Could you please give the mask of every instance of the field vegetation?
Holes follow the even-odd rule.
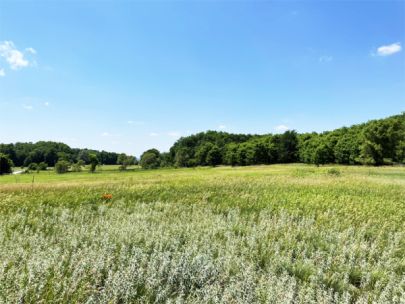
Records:
[[[161,167],[186,167],[226,165],[241,166],[299,162],[320,165],[324,164],[377,165],[405,164],[405,113],[348,127],[343,127],[332,131],[305,133],[300,134],[293,130],[289,130],[281,134],[266,134],[262,135],[240,134],[212,131],[202,132],[181,138],[174,143],[169,152],[161,152],[154,148],[146,151],[141,155],[139,163],[144,169],[155,169]],[[98,164],[107,165],[119,164],[122,171],[131,165],[138,164],[137,158],[133,156],[111,152],[72,148],[63,143],[47,142],[42,141],[35,143],[0,144],[0,175],[9,173],[9,160],[15,167],[25,166],[34,170],[46,166],[55,167],[58,173],[65,173],[69,171],[80,171],[83,165],[89,165],[94,173]]]
[[[86,170],[59,175],[50,170],[32,174],[0,176],[0,303],[258,303],[405,303],[405,167],[314,166],[290,164],[265,166],[143,170],[131,167],[124,171],[106,166],[92,175]]]

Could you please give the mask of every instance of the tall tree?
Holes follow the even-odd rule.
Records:
[[[12,162],[8,156],[2,153],[0,153],[0,175],[5,174],[7,174],[12,172],[13,163]]]

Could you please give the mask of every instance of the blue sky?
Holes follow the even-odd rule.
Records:
[[[0,6],[0,142],[51,140],[63,141],[74,147],[88,147],[138,155],[148,148],[155,147],[165,152],[179,136],[210,129],[244,133],[270,133],[281,132],[288,128],[302,132],[327,130],[405,111],[405,1],[371,1],[301,1],[297,2],[235,1],[164,1],[160,2],[116,1],[12,1],[2,0]]]

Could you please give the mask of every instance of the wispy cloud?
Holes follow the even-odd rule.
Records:
[[[274,129],[279,132],[284,132],[290,129],[289,127],[283,124],[276,126]]]
[[[102,135],[100,136],[105,137],[109,137],[112,135],[108,132],[104,132],[100,134]]]
[[[28,105],[24,104],[22,105],[23,109],[24,109],[28,111],[29,111],[33,110],[33,106],[32,105]]]
[[[29,66],[30,62],[24,57],[24,53],[20,51],[17,49],[12,41],[4,41],[0,43],[0,56],[4,58],[10,66],[11,69],[15,70]]]
[[[31,47],[27,48],[26,47],[25,51],[34,55],[38,52],[33,48]]]
[[[5,75],[5,70],[2,68],[0,68],[0,77],[4,77],[6,74]]]
[[[325,63],[330,62],[334,59],[333,58],[332,56],[325,56],[327,55],[319,57],[319,62],[321,63]]]
[[[377,48],[377,55],[380,56],[387,56],[392,55],[401,51],[402,48],[400,43],[398,42],[388,45],[384,45]]]
[[[148,135],[152,137],[156,137],[160,134],[153,132],[152,132]]]
[[[50,106],[50,103],[49,102],[45,102],[42,104],[46,107]]]

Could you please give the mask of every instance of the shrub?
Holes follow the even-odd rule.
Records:
[[[119,155],[117,160],[117,164],[119,164],[119,170],[122,171],[126,170],[128,166],[134,165],[136,161],[136,159],[135,157],[126,155],[126,154],[123,153]]]
[[[44,162],[40,162],[37,167],[38,170],[42,170],[43,171],[47,170],[48,164]]]
[[[70,163],[64,160],[59,160],[55,165],[55,172],[59,174],[62,174],[67,172],[69,168],[70,164]]]
[[[79,163],[79,162],[72,164],[71,169],[73,172],[80,172],[82,171],[82,167]]]
[[[38,164],[34,162],[33,162],[28,165],[28,169],[34,171],[38,170]]]

